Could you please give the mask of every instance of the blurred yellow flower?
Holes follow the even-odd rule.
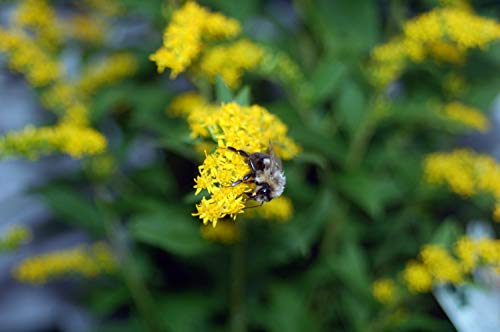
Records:
[[[473,270],[476,266],[477,262],[476,247],[474,241],[470,237],[464,236],[455,242],[454,250],[456,254],[460,261],[462,268],[465,272],[469,272]]]
[[[84,96],[91,96],[95,91],[104,86],[134,74],[137,69],[137,62],[133,55],[126,53],[117,53],[111,55],[108,57],[97,63],[93,63],[87,66],[76,85],[76,89]]]
[[[0,52],[6,53],[8,61],[9,68],[13,70],[24,74],[29,83],[36,87],[46,86],[59,78],[61,74],[60,64],[56,61],[34,41],[24,33],[20,31],[10,31],[0,27]]]
[[[299,152],[299,148],[287,135],[287,126],[276,117],[260,106],[255,105],[247,107],[242,107],[235,103],[229,103],[217,108],[203,108],[189,114],[188,120],[191,129],[197,131],[196,134],[204,138],[210,138],[217,143],[218,147],[214,153],[207,155],[203,163],[199,168],[200,175],[195,179],[196,195],[205,189],[211,195],[208,199],[204,196],[197,206],[197,213],[192,214],[203,220],[206,225],[209,221],[215,226],[218,219],[228,216],[235,219],[237,215],[244,212],[245,204],[244,193],[252,192],[253,184],[243,183],[231,187],[231,183],[244,177],[251,170],[243,157],[227,148],[229,146],[250,152],[266,152],[271,141],[276,154],[284,159],[290,159]],[[204,128],[203,132],[197,129]]]
[[[167,68],[171,68],[170,78],[174,78],[180,73],[186,70],[198,56],[204,45],[204,39],[219,39],[228,38],[238,35],[241,29],[239,23],[233,19],[227,18],[220,14],[210,12],[193,1],[188,1],[184,6],[175,11],[169,24],[165,30],[163,38],[163,46],[150,56],[150,60],[156,62],[158,68],[158,72],[161,73]]]
[[[200,225],[200,232],[202,237],[209,241],[221,243],[227,245],[232,244],[236,242],[240,239],[240,231],[236,226],[234,222],[229,220],[230,221],[222,221],[217,224],[217,227],[213,227],[208,225]]]
[[[467,106],[457,102],[453,102],[444,106],[443,113],[447,118],[463,125],[467,127],[475,129],[481,132],[485,132],[490,128],[490,124],[488,118],[476,108],[469,106]]]
[[[65,31],[66,37],[80,41],[92,44],[101,44],[105,39],[105,33],[108,28],[104,22],[104,21],[95,15],[82,14],[78,14],[69,18],[63,22]]]
[[[383,304],[389,304],[393,303],[396,299],[396,288],[395,284],[393,280],[388,278],[382,278],[375,281],[372,286],[372,294],[376,300]]]
[[[47,0],[22,0],[14,14],[14,24],[16,28],[29,28],[34,32],[39,42],[49,49],[53,49],[59,45],[62,39],[61,32],[62,31],[58,25],[58,21],[56,18],[56,14],[54,10],[47,2]]]
[[[421,261],[436,281],[442,283],[451,282],[449,283],[457,284],[463,281],[463,276],[461,268],[458,262],[448,254],[446,250],[437,245],[430,244],[425,246],[420,253]]]
[[[495,20],[478,16],[465,6],[454,6],[452,7],[436,8],[432,10],[406,22],[403,28],[403,33],[390,41],[374,48],[371,55],[370,75],[374,84],[383,86],[395,79],[400,75],[408,60],[418,63],[430,56],[439,61],[460,64],[464,62],[467,49],[475,48],[485,49],[488,44],[500,38],[500,25]]]
[[[403,272],[403,277],[406,284],[408,288],[411,292],[417,292],[421,293],[430,291],[432,288],[432,276],[424,265],[418,262],[414,261],[410,261],[406,266]]]
[[[495,200],[497,206],[500,201],[500,166],[495,159],[487,155],[475,153],[471,150],[463,149],[458,149],[448,153],[434,153],[427,156],[424,161],[424,177],[427,182],[431,184],[447,184],[453,192],[466,197],[481,193],[490,194]]]
[[[32,235],[31,229],[25,226],[19,225],[15,225],[7,228],[3,234],[0,234],[0,250],[9,250],[14,249],[23,244],[31,241]]]
[[[274,220],[281,222],[286,222],[292,217],[293,213],[293,206],[291,200],[285,196],[281,196],[274,199],[258,208],[252,209],[245,211],[245,217],[254,217],[258,216],[265,219]],[[253,206],[248,204],[246,205]]]
[[[227,45],[215,46],[205,51],[200,61],[199,68],[201,74],[207,77],[210,81],[214,82],[218,74],[230,88],[237,88],[240,84],[243,73],[256,68],[262,59],[264,52],[262,48],[249,40],[242,39]]]
[[[42,155],[55,151],[65,153],[75,158],[80,158],[86,155],[92,155],[102,153],[106,147],[106,139],[98,132],[91,128],[77,126],[63,123],[52,127],[43,127],[37,128],[30,126],[25,127],[22,131],[11,132],[0,138],[0,157],[7,157],[13,155],[22,155],[31,159],[35,159]]]
[[[13,269],[12,273],[15,279],[22,283],[37,284],[43,284],[55,278],[66,275],[79,275],[83,277],[90,278],[96,277],[101,274],[111,273],[116,270],[117,264],[109,247],[105,243],[97,242],[90,246],[80,246],[70,249],[51,252],[37,256],[30,257],[26,259]]]
[[[191,111],[198,108],[203,107],[209,104],[209,102],[203,96],[198,93],[194,91],[190,91],[177,95],[166,110],[167,113],[173,116],[188,116]]]

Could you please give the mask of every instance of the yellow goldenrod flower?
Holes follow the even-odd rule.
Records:
[[[500,267],[500,240],[497,240],[489,238],[481,238],[476,241],[477,254],[484,264],[491,265],[496,267]]]
[[[495,159],[487,155],[482,154],[478,154],[470,150],[463,149],[459,149],[449,153],[434,153],[427,156],[424,162],[424,177],[426,181],[432,184],[448,184],[451,190],[456,193],[465,197],[469,197],[475,194],[483,193],[492,195],[496,203],[500,202],[500,166]]]
[[[476,246],[473,240],[469,237],[463,236],[455,243],[454,250],[456,254],[460,261],[462,267],[465,272],[470,272],[475,268],[477,263]]]
[[[229,38],[237,35],[241,29],[239,23],[235,20],[227,18],[220,14],[210,12],[206,9],[189,0],[183,7],[174,12],[171,21],[165,30],[163,38],[163,46],[150,56],[150,60],[156,62],[158,68],[158,72],[162,73],[167,68],[171,68],[170,78],[174,78],[189,67],[193,61],[197,58],[203,47],[203,38],[216,39]]]
[[[242,213],[245,206],[244,194],[254,189],[252,184],[242,183],[236,186],[231,186],[231,183],[244,177],[250,170],[246,161],[243,157],[227,148],[229,146],[247,151],[250,153],[267,151],[271,141],[276,154],[284,159],[290,159],[299,152],[299,148],[287,135],[287,127],[276,117],[260,106],[242,107],[235,103],[229,103],[217,108],[200,108],[190,113],[188,120],[192,131],[203,138],[210,138],[217,143],[218,147],[214,153],[207,155],[203,163],[199,168],[200,175],[195,179],[196,195],[205,189],[211,195],[208,199],[204,196],[197,206],[197,213],[192,214],[203,220],[206,225],[209,221],[215,226],[218,219],[228,216],[235,219],[238,214]]]
[[[167,113],[173,116],[186,116],[192,111],[197,108],[203,107],[208,105],[210,103],[203,96],[196,92],[190,91],[191,92],[186,92],[176,96],[169,106],[166,110]]]
[[[375,281],[372,286],[372,293],[375,299],[383,304],[390,304],[394,302],[396,298],[396,288],[395,284],[393,280],[388,278],[382,278]]]
[[[240,85],[242,76],[244,72],[254,69],[259,65],[264,53],[263,49],[259,46],[246,39],[242,39],[228,45],[223,45],[212,47],[206,51],[200,61],[199,69],[201,74],[207,77],[213,83],[216,76],[220,76],[229,87],[235,88]]]
[[[17,132],[12,132],[0,138],[0,157],[5,157],[13,155],[22,155],[32,159],[36,159],[41,155],[56,151],[66,153],[75,158],[80,158],[86,155],[92,155],[102,153],[106,147],[106,139],[98,132],[90,128],[77,126],[70,124],[62,123],[52,127],[46,127],[36,128],[29,126],[22,130]]]
[[[457,102],[453,102],[444,106],[443,112],[446,117],[458,123],[462,124],[467,127],[475,129],[481,132],[485,132],[489,129],[490,125],[487,117],[477,109],[473,107],[467,106]]]
[[[432,288],[432,276],[424,265],[418,262],[414,261],[410,261],[406,266],[403,272],[403,277],[406,284],[408,288],[411,292],[417,292],[421,293],[430,291]]]
[[[45,86],[55,81],[60,77],[61,71],[59,63],[53,60],[48,53],[41,49],[39,45],[30,38],[25,33],[18,31],[10,31],[0,28],[0,51],[7,54],[9,68],[15,71],[23,73],[26,77],[29,83],[36,87]]]
[[[28,258],[15,267],[12,272],[15,279],[23,283],[36,284],[43,284],[55,278],[66,275],[79,275],[83,277],[90,278],[96,277],[101,274],[110,273],[116,271],[116,261],[109,247],[103,243],[96,243],[91,246],[79,246],[72,249],[51,252],[41,255]]]
[[[200,232],[203,238],[210,241],[215,242],[221,243],[227,245],[232,244],[236,242],[240,239],[240,232],[233,221],[222,221],[217,224],[217,227],[213,227],[208,225],[204,225],[200,226]]]
[[[299,67],[285,52],[275,51],[267,47],[260,47],[263,51],[262,59],[259,64],[258,70],[264,75],[283,84],[295,84],[304,81],[304,76]]]
[[[56,18],[56,14],[52,7],[49,6],[46,0],[22,0],[14,14],[14,23],[17,28],[29,28],[35,33],[39,42],[50,49],[53,49],[58,46],[61,41],[61,30],[58,26],[58,21]]]
[[[492,42],[500,39],[500,25],[495,20],[478,16],[466,7],[455,6],[435,9],[406,22],[403,28],[403,33],[385,44],[378,46],[372,51],[370,71],[374,85],[385,85],[399,76],[408,61],[420,62],[430,56],[438,60],[459,64],[464,63],[466,51],[472,48],[484,49]]]
[[[137,62],[133,55],[125,53],[117,53],[119,54],[114,54],[103,60],[99,63],[89,65],[76,85],[76,87],[83,96],[90,96],[98,89],[115,81],[134,74],[137,69]]]
[[[15,225],[8,228],[4,233],[5,234],[0,234],[0,250],[9,250],[17,248],[17,247],[30,241],[32,237],[32,233],[30,228],[23,226],[19,225]]]
[[[439,282],[445,283],[448,282],[455,284],[459,283],[463,281],[463,275],[459,263],[454,259],[440,246],[429,244],[424,247],[420,253],[421,259],[424,265],[433,277]]]
[[[258,208],[251,209],[245,212],[245,216],[252,217],[258,216],[265,219],[274,220],[281,222],[286,222],[292,217],[293,213],[293,206],[291,200],[285,196],[281,196],[274,199]],[[246,205],[253,206],[248,204]]]

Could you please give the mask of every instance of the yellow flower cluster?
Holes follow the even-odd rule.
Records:
[[[237,242],[240,238],[240,231],[233,222],[227,221],[223,221],[218,223],[217,227],[212,227],[208,225],[204,225],[200,226],[200,232],[203,238],[209,241],[221,243],[226,245],[230,245]]]
[[[433,57],[438,60],[454,63],[460,63],[464,61],[465,54],[468,49],[475,48],[483,49],[490,43],[500,38],[500,25],[495,20],[481,17],[476,15],[466,7],[455,6],[453,7],[437,8],[421,15],[407,22],[404,26],[402,35],[386,43],[375,48],[372,52],[371,58],[372,62],[371,71],[373,83],[377,85],[385,85],[398,77],[404,68],[407,61],[420,62],[429,56]]]
[[[245,206],[244,192],[249,192],[253,189],[253,185],[244,183],[231,187],[231,183],[244,177],[250,170],[244,158],[238,154],[226,148],[229,146],[244,150],[250,153],[267,151],[271,142],[277,155],[284,159],[290,159],[299,152],[299,148],[287,135],[287,127],[275,116],[259,106],[242,107],[235,103],[230,103],[217,107],[203,107],[192,111],[187,118],[194,135],[204,138],[210,138],[216,142],[218,147],[214,153],[207,155],[203,163],[199,168],[200,175],[195,179],[196,195],[204,189],[210,194],[210,198],[203,197],[201,201],[197,206],[197,213],[192,214],[203,220],[204,224],[210,222],[215,226],[218,220],[227,216],[235,219],[238,214],[242,213]]]
[[[449,282],[455,284],[457,284],[463,281],[463,275],[461,265],[454,258],[449,255],[445,249],[437,245],[428,244],[420,251],[420,259],[431,275],[436,282],[443,283]]]
[[[35,33],[38,40],[45,46],[50,49],[53,49],[59,45],[62,39],[61,30],[58,26],[58,22],[56,18],[56,14],[52,7],[48,5],[47,0],[22,0],[14,14],[14,23],[17,28],[26,28],[30,29]]]
[[[482,113],[477,109],[473,107],[464,105],[458,102],[453,102],[444,106],[443,115],[447,118],[455,122],[467,127],[472,128],[481,132],[485,132],[489,129],[490,125],[488,118]]]
[[[135,73],[137,69],[137,61],[131,54],[125,53],[117,53],[106,58],[99,63],[89,65],[83,73],[79,81],[76,85],[76,89],[85,96],[90,96],[97,90],[103,86],[108,85],[111,83],[129,76]]]
[[[30,241],[32,237],[32,233],[30,228],[24,226],[16,225],[8,228],[3,235],[0,236],[0,251],[5,250],[10,250],[16,248],[21,245]]]
[[[169,106],[166,110],[166,113],[175,116],[188,116],[189,113],[194,110],[200,108],[207,106],[209,103],[206,99],[198,93],[194,91],[189,91],[176,96]]]
[[[395,283],[392,279],[388,278],[382,278],[375,281],[372,285],[372,293],[375,299],[384,304],[389,304],[393,303],[396,299],[396,287]]]
[[[460,149],[447,153],[434,153],[427,156],[424,162],[424,177],[427,182],[431,184],[447,184],[453,192],[465,197],[469,197],[476,194],[484,193],[492,195],[496,203],[495,212],[500,202],[500,166],[495,159],[487,155],[479,154],[467,149]]]
[[[245,212],[245,216],[252,217],[259,217],[270,220],[275,220],[281,222],[286,222],[292,217],[293,213],[293,206],[291,200],[285,196],[281,196],[274,199],[258,208],[249,210]]]
[[[416,261],[409,261],[403,271],[403,278],[408,288],[411,292],[428,292],[432,287],[432,276],[424,265]]]
[[[75,158],[80,158],[86,155],[92,155],[102,153],[106,148],[106,139],[98,132],[91,128],[72,125],[63,122],[55,126],[34,128],[33,126],[28,126],[21,131],[9,133],[0,138],[0,157],[7,157],[13,155],[22,155],[31,159],[35,159],[42,155],[56,151],[66,153]]]
[[[39,256],[29,257],[14,268],[12,272],[15,279],[23,283],[36,284],[43,284],[58,277],[66,275],[79,275],[88,278],[94,278],[101,274],[110,273],[114,272],[117,267],[117,263],[109,247],[103,243],[99,242],[89,246],[79,246],[71,249],[52,252],[47,253]]]
[[[440,246],[431,244],[424,246],[419,255],[420,261],[410,261],[407,265],[403,272],[403,278],[406,285],[411,292],[427,292],[431,290],[433,285],[445,283],[459,284],[463,283],[473,270],[480,266],[484,266],[491,267],[500,273],[500,240],[487,238],[473,239],[464,235],[456,241],[453,247],[456,258],[450,253]]]
[[[215,78],[218,74],[230,88],[237,88],[241,82],[241,78],[244,72],[254,69],[258,66],[263,56],[264,52],[262,48],[249,40],[243,39],[228,45],[221,45],[210,48],[204,54],[200,61],[199,68],[201,74],[206,76],[211,82],[215,82]]]
[[[199,55],[204,45],[204,40],[215,40],[228,38],[236,36],[240,32],[241,28],[238,22],[233,19],[227,18],[220,14],[211,12],[192,1],[188,1],[183,7],[174,12],[171,21],[165,30],[163,38],[163,46],[150,56],[150,59],[156,63],[160,74],[167,68],[171,69],[170,77],[174,78],[180,73],[186,70]]]
[[[33,40],[24,33],[20,31],[10,31],[0,27],[0,52],[6,53],[8,57],[8,65],[12,70],[23,73],[26,77],[29,83],[36,87],[45,86],[55,81],[60,76],[61,72],[59,63],[50,56]]]

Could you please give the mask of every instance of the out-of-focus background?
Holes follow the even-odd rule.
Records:
[[[500,2],[453,0],[390,1],[298,0],[187,1],[22,0],[0,2],[0,331],[500,331],[500,162]],[[284,194],[259,208],[238,210],[236,219],[221,212],[228,207],[207,186],[201,191],[204,170],[232,126],[251,144],[263,137],[279,137],[292,143],[272,142],[282,159],[287,182]],[[248,111],[249,124],[234,114],[234,123],[221,123],[230,101],[243,113]],[[261,105],[270,115],[270,126],[263,127],[253,104]],[[215,208],[205,210],[201,196],[215,200]]]

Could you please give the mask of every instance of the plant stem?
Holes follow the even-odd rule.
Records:
[[[247,322],[245,300],[245,231],[245,225],[242,223],[240,228],[241,234],[240,241],[234,245],[231,258],[231,278],[230,301],[231,305],[230,312],[230,316],[231,332],[247,332]]]
[[[148,331],[153,332],[161,332],[163,330],[157,320],[155,313],[155,307],[152,295],[146,287],[137,268],[136,262],[132,256],[129,245],[124,237],[119,235],[121,226],[118,220],[108,212],[106,205],[111,202],[111,196],[103,186],[96,188],[96,203],[103,216],[104,224],[107,235],[118,258],[120,270],[124,281],[131,294],[132,298],[141,317]]]

